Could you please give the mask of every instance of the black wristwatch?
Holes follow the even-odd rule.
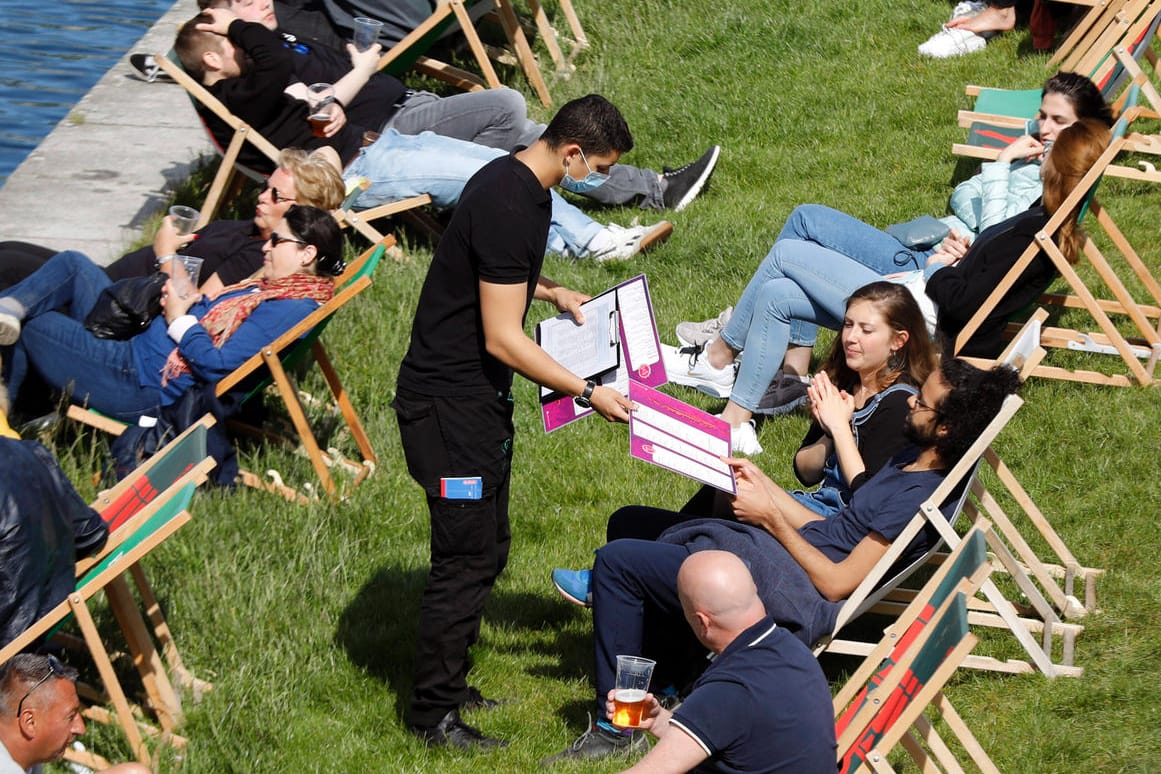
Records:
[[[591,397],[597,385],[594,381],[588,380],[581,395],[575,397],[574,401],[579,407],[587,409],[592,407]]]

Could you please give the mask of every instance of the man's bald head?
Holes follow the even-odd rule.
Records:
[[[735,555],[724,551],[709,550],[694,553],[683,562],[678,575],[678,592],[686,618],[701,642],[715,652],[719,652],[741,632],[748,628],[765,616],[765,610],[750,572],[743,562]]]

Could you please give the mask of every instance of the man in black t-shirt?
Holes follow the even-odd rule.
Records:
[[[560,184],[575,191],[599,184],[619,157],[633,146],[624,118],[611,103],[596,94],[565,104],[538,141],[526,149],[491,161],[472,177],[439,244],[420,295],[407,354],[402,362],[394,404],[409,472],[425,491],[431,520],[431,567],[421,606],[414,686],[407,721],[413,731],[431,745],[450,745],[464,749],[503,745],[460,720],[459,710],[493,704],[467,685],[468,650],[478,637],[483,608],[493,584],[506,564],[510,540],[507,506],[513,435],[511,385],[514,370],[548,389],[575,396],[610,421],[627,421],[630,402],[616,391],[577,376],[560,365],[524,333],[524,318],[533,299],[545,300],[583,322],[579,306],[587,297],[539,276],[550,215],[549,187]]]

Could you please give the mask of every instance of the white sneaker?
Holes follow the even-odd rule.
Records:
[[[732,316],[733,306],[726,308],[715,318],[699,322],[686,321],[678,324],[675,330],[677,338],[685,346],[693,346],[702,345],[717,337]]]
[[[612,234],[613,243],[604,249],[590,253],[586,256],[598,263],[625,261],[666,241],[672,233],[673,227],[671,223],[664,220],[652,225],[639,225],[635,223],[627,228],[611,223],[605,228]]]
[[[712,367],[704,355],[704,346],[678,348],[665,345],[661,345],[663,360],[669,381],[676,384],[692,387],[702,392],[718,398],[728,398],[733,387],[735,378],[735,369],[733,363],[721,369]]]
[[[731,426],[731,448],[733,453],[749,456],[753,456],[763,453],[763,448],[757,438],[755,423],[751,419],[738,426]]]
[[[958,28],[949,28],[945,26],[928,40],[918,47],[918,53],[934,58],[949,58],[975,52],[983,49],[987,46],[985,38],[973,32]]]

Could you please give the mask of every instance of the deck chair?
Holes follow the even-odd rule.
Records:
[[[1020,586],[1019,591],[1029,596],[1018,608],[990,578],[981,585],[981,598],[972,599],[972,623],[1009,632],[1023,652],[1023,658],[998,658],[974,655],[965,660],[965,666],[992,671],[1015,673],[1041,672],[1047,676],[1080,676],[1084,670],[1074,664],[1075,639],[1084,630],[1081,625],[1064,621],[1052,604],[1034,585]],[[1012,394],[1005,401],[1000,411],[933,493],[921,506],[917,514],[840,608],[831,634],[815,644],[816,654],[827,651],[844,627],[866,609],[865,604],[883,583],[908,546],[928,523],[936,530],[948,550],[954,550],[962,540],[939,507],[973,472],[999,433],[1024,402]],[[1018,563],[1000,540],[990,545],[1003,567],[1018,567]],[[905,572],[891,578],[891,585],[899,586],[918,570],[918,563],[912,563]],[[1021,614],[1026,607],[1033,608],[1035,615]],[[965,502],[965,512],[977,516]],[[1014,580],[1024,580],[1022,575],[1014,574]]]
[[[845,708],[836,704],[837,769],[844,774],[867,768],[876,772],[894,772],[886,757],[900,741],[923,771],[963,771],[962,767],[923,714],[930,705],[953,728],[973,761],[983,772],[998,774],[998,770],[942,693],[944,685],[978,640],[969,630],[965,592],[958,591],[947,598],[928,623],[912,633],[912,637],[894,649]],[[931,755],[921,746],[921,739],[932,749]]]
[[[1019,563],[1018,573],[1027,575],[1025,582],[1038,584],[1042,592],[1065,619],[1078,618],[1097,611],[1096,582],[1106,571],[1082,565],[1012,472],[992,447],[984,453],[983,462],[991,467],[996,477],[1029,527],[1031,536],[1041,541],[1054,555],[1046,560],[1032,548],[1025,535],[978,477],[973,479],[971,490],[975,499],[973,504],[968,504],[969,514],[983,514],[995,525]],[[968,358],[969,362],[986,369],[1000,362],[1019,368],[1023,381],[1034,372],[1047,352],[1040,346],[1040,332],[1048,316],[1046,311],[1038,308],[996,361]]]
[[[80,577],[72,594],[0,651],[0,662],[6,661],[65,621],[70,615],[75,617],[86,647],[96,666],[104,690],[114,709],[112,715],[99,711],[88,716],[95,720],[112,719],[122,728],[135,758],[145,764],[150,764],[150,754],[144,736],[160,737],[160,732],[139,722],[115,672],[107,649],[96,626],[89,607],[90,600],[100,591],[109,589],[129,568],[139,562],[191,519],[187,509],[197,485],[191,480],[181,485],[169,488],[164,495],[154,499],[140,514],[122,527],[121,531],[128,530],[115,547],[104,551],[101,559]],[[164,727],[172,728],[181,718],[167,717],[163,707],[158,713]],[[133,610],[136,622],[130,629],[148,637],[138,612]],[[171,743],[183,747],[186,740],[171,735]],[[128,622],[119,620],[124,631]]]
[[[1119,117],[1129,115],[1129,121],[1139,117],[1157,118],[1161,109],[1161,96],[1139,65],[1142,58],[1155,58],[1150,44],[1161,23],[1161,3],[1153,0],[1146,4],[1143,0],[1128,0],[1141,15],[1135,22],[1126,17],[1122,27],[1121,38],[1111,41],[1100,56],[1061,70],[1082,72],[1090,77],[1113,108],[1114,115]],[[1015,90],[993,89],[970,85],[964,91],[976,99],[972,109],[959,111],[957,118],[959,125],[969,130],[967,142],[954,144],[952,152],[957,155],[993,160],[1000,151],[1023,133],[1027,119],[1035,116],[1040,104],[1041,89]],[[1149,106],[1128,114],[1129,109],[1137,105],[1142,95]]]
[[[221,156],[221,161],[200,211],[200,218],[194,229],[201,228],[213,219],[224,202],[236,190],[237,172],[264,184],[267,176],[239,162],[240,154],[247,143],[276,165],[281,151],[260,133],[235,115],[207,89],[187,74],[181,66],[165,55],[154,55],[161,69],[183,87],[193,102],[202,105],[230,127],[234,133],[229,145],[222,148],[199,111],[198,116],[208,137]],[[342,227],[350,226],[374,245],[381,243],[386,237],[371,226],[370,221],[399,214],[431,204],[431,197],[424,195],[389,203],[362,211],[356,216],[346,202],[334,215]]]
[[[466,90],[476,90],[484,88],[499,88],[503,86],[490,60],[488,51],[479,36],[468,8],[481,0],[436,0],[435,9],[429,17],[380,58],[379,69],[399,77],[408,69],[414,67],[421,72]],[[495,12],[517,59],[542,104],[547,108],[553,104],[533,52],[509,0],[487,0],[495,3]],[[426,53],[452,23],[459,24],[483,78],[427,57]]]
[[[371,284],[371,276],[392,240],[388,238],[384,243],[372,247],[357,258],[336,281],[335,296],[246,361],[216,384],[215,391],[218,398],[235,391],[241,393],[241,403],[250,400],[273,384],[285,405],[296,433],[326,493],[335,498],[341,496],[329,469],[338,464],[355,473],[351,488],[361,483],[374,469],[377,458],[360,420],[319,337],[337,312]],[[301,364],[305,364],[310,356],[322,372],[335,404],[362,456],[361,461],[348,460],[335,450],[323,451],[308,421],[303,402],[289,374]],[[243,469],[239,478],[245,485],[271,492],[297,503],[308,503],[311,498],[286,485],[277,471],[268,471],[268,478]],[[124,431],[125,425],[89,409],[70,407],[69,417],[115,435]],[[271,440],[270,434],[256,433]]]
[[[1042,346],[1094,353],[1119,355],[1129,370],[1129,375],[1108,375],[1095,371],[1039,366],[1032,373],[1037,376],[1117,386],[1156,384],[1155,369],[1161,354],[1161,338],[1156,321],[1161,319],[1161,286],[1107,211],[1095,198],[1095,188],[1106,169],[1126,147],[1126,118],[1117,121],[1110,145],[1076,187],[957,336],[954,349],[959,352],[987,316],[1041,251],[1052,261],[1069,289],[1069,293],[1050,293],[1042,296],[1041,302],[1084,311],[1098,324],[1099,333],[1059,327],[1047,327],[1042,330]],[[1115,299],[1098,299],[1051,239],[1071,210],[1081,206],[1081,217],[1093,215],[1084,225],[1091,227],[1093,218],[1120,254],[1124,268],[1129,270],[1149,296],[1145,304],[1136,301],[1108,259],[1089,237],[1084,242],[1083,257]],[[1125,315],[1136,330],[1135,338],[1126,337],[1110,319],[1109,314]]]
[[[570,0],[559,0],[560,12],[564,15],[571,33],[572,38],[563,38],[549,20],[539,0],[529,0],[529,6],[541,37],[556,67],[558,75],[566,76],[575,70],[574,60],[580,52],[588,49],[591,45]],[[560,45],[562,40],[568,45],[569,51],[566,56]]]

